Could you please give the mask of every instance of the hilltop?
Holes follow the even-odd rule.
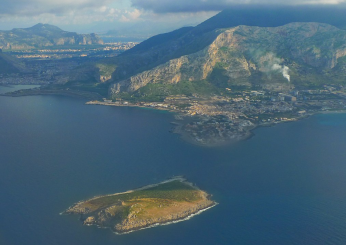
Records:
[[[55,26],[47,24],[42,24],[41,23],[29,28],[16,28],[9,31],[0,31],[0,47],[4,50],[13,50],[30,49],[46,47],[55,46],[79,45],[103,44],[103,42],[95,33],[89,34],[78,34],[74,32],[68,32],[61,29]]]

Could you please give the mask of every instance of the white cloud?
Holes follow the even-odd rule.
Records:
[[[101,13],[105,13],[108,9],[108,7],[107,6],[103,6],[99,8],[99,10]]]
[[[114,26],[116,22],[120,26],[125,26],[130,24],[143,22],[154,23],[158,26],[173,28],[189,25],[195,25],[207,19],[221,10],[237,4],[249,5],[256,4],[288,4],[292,5],[309,4],[335,4],[345,5],[346,0],[187,0],[83,0],[0,0],[0,29],[11,29],[15,27],[27,27],[35,24],[39,22],[43,23],[47,23],[59,26],[64,26],[71,30],[78,26],[77,31],[79,27],[84,26],[84,29],[90,30],[93,26],[97,26],[94,31],[98,31],[102,22],[107,26]]]
[[[15,15],[36,16],[41,14],[45,14],[49,13],[54,14],[61,14],[76,10],[78,11],[86,9],[94,8],[98,8],[101,6],[105,6],[115,0],[97,0],[99,1],[91,0],[56,0],[1,0],[0,16],[9,15]]]
[[[130,18],[134,20],[138,19],[141,15],[142,14],[140,10],[136,9],[134,11],[130,12],[129,13]]]
[[[141,17],[142,13],[140,10],[136,9],[132,10],[134,11],[125,11],[125,13],[121,16],[120,21],[123,22],[128,22],[135,21],[139,19]]]
[[[345,0],[308,0],[303,3],[308,4],[328,4],[332,5],[344,3],[346,2]]]
[[[329,4],[329,5],[342,4],[346,2],[346,0],[281,0],[188,0],[190,1],[184,0],[131,0],[134,7],[143,9],[147,10],[151,10],[157,13],[165,13],[188,12],[211,11],[220,11],[224,9],[229,8],[236,5],[294,5]]]

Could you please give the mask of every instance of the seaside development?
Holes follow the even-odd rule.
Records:
[[[96,225],[100,227],[112,229],[116,234],[123,234],[159,225],[174,223],[185,220],[206,210],[218,204],[210,199],[210,195],[188,182],[183,177],[176,177],[169,180],[153,185],[146,186],[135,190],[110,195],[100,196],[84,201],[78,202],[66,210],[63,214],[80,214],[84,225]]]
[[[346,89],[342,86],[336,86],[324,85],[323,89],[305,90],[285,89],[285,92],[278,92],[271,90],[252,91],[248,90],[232,91],[231,89],[225,90],[224,96],[202,96],[195,94],[191,96],[179,95],[166,97],[163,102],[146,102],[123,100],[109,100],[107,99],[90,101],[85,104],[93,105],[124,106],[150,108],[170,111],[176,113],[173,132],[181,135],[183,139],[195,144],[207,146],[213,146],[246,139],[252,135],[251,131],[258,126],[271,126],[279,123],[295,121],[320,112],[338,112],[346,110]]]
[[[346,88],[341,85],[334,86],[330,85],[324,85],[319,89],[295,89],[287,86],[276,90],[272,89],[251,90],[247,89],[238,90],[224,89],[223,95],[198,95],[200,94],[167,96],[160,102],[149,102],[137,100],[115,99],[102,98],[98,93],[88,91],[45,87],[31,89],[19,90],[2,95],[5,96],[12,96],[45,95],[59,94],[64,95],[86,98],[91,101],[85,103],[91,105],[101,105],[121,107],[135,107],[169,111],[175,113],[175,119],[173,125],[172,132],[180,134],[183,139],[191,143],[203,146],[215,146],[246,139],[252,136],[251,131],[259,126],[271,126],[279,123],[295,121],[322,112],[344,112],[346,109]]]
[[[276,27],[261,27],[241,25],[237,26],[232,23],[232,14],[226,11],[197,26],[179,30],[153,37],[118,55],[102,58],[103,50],[93,55],[92,46],[87,60],[81,57],[58,61],[54,59],[49,62],[38,60],[38,64],[47,64],[46,68],[38,66],[31,61],[23,63],[4,53],[0,55],[4,63],[13,69],[3,69],[6,74],[0,80],[0,84],[13,84],[17,79],[17,73],[27,78],[25,71],[34,64],[33,73],[43,85],[39,89],[11,92],[7,96],[18,96],[48,94],[62,94],[87,98],[90,104],[97,104],[113,106],[132,106],[168,110],[176,113],[173,132],[181,134],[183,139],[198,145],[211,146],[242,140],[251,136],[251,130],[258,126],[269,126],[277,123],[293,121],[319,112],[330,111],[344,111],[346,107],[346,44],[346,31],[328,24],[309,22],[278,23]],[[219,25],[229,19],[228,27]],[[67,61],[73,61],[75,65],[68,65]]]

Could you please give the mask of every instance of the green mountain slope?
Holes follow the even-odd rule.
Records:
[[[0,74],[7,74],[16,73],[25,72],[26,69],[24,64],[22,63],[17,59],[9,55],[3,53],[0,48]]]
[[[206,21],[195,27],[188,27],[177,30],[173,32],[159,35],[151,38],[145,41],[128,51],[117,57],[107,59],[87,67],[83,67],[74,73],[80,75],[71,77],[71,82],[77,82],[96,83],[104,81],[115,82],[119,82],[139,73],[152,69],[169,61],[183,56],[193,54],[202,50],[212,44],[219,34],[218,29],[235,27],[241,25],[265,27],[278,27],[293,22],[318,22],[330,24],[342,29],[346,22],[346,16],[343,11],[333,8],[324,7],[322,9],[311,7],[302,7],[298,9],[294,7],[283,7],[262,8],[258,6],[252,8],[243,8],[239,7],[223,11]],[[103,70],[98,67],[108,67],[112,65],[113,69],[108,69],[108,73],[104,74]]]
[[[101,44],[104,42],[95,34],[78,34],[74,32],[70,32],[64,31],[57,27],[52,25],[44,24],[38,24],[34,26],[29,28],[17,28],[10,31],[0,31],[0,47],[4,50],[9,50],[28,49],[46,47],[58,45],[84,45],[97,44]]]
[[[211,86],[215,88],[230,88],[240,86],[253,87],[257,85],[271,87],[294,85],[295,86],[317,86],[327,83],[345,83],[346,77],[344,71],[346,67],[346,31],[326,24],[314,23],[292,23],[284,26],[268,28],[260,27],[241,26],[214,31],[218,34],[212,43],[200,51],[171,60],[152,69],[140,73],[123,80],[115,82],[111,87],[111,96],[123,93],[135,93],[141,97],[148,86],[151,90],[166,96],[172,94],[169,88],[174,89],[175,85],[182,82],[191,87],[191,82],[196,82],[203,86]],[[196,88],[191,91],[196,93]]]
[[[121,55],[81,67],[73,72],[70,78],[70,85],[81,88],[85,85],[96,84],[110,85],[110,94],[129,93],[136,91],[140,97],[143,92],[137,90],[148,84],[174,84],[185,81],[193,92],[196,86],[190,82],[203,80],[216,89],[228,86],[254,86],[262,83],[275,84],[274,79],[283,82],[287,81],[279,73],[288,67],[292,79],[292,83],[296,86],[315,86],[326,80],[342,82],[343,78],[343,50],[342,46],[346,17],[342,10],[327,7],[322,9],[311,7],[303,7],[299,9],[292,7],[282,7],[262,8],[236,8],[224,11],[195,27],[182,28],[173,32],[159,35],[145,41]],[[268,60],[279,60],[275,72],[269,71],[261,59]],[[311,25],[310,22],[323,22],[331,25]],[[225,35],[233,28],[237,28],[232,35]],[[302,22],[296,25],[286,25],[293,22]],[[160,91],[168,90],[159,86]],[[151,87],[149,91],[158,90]],[[220,44],[223,39],[224,47]],[[250,28],[248,32],[245,26]]]

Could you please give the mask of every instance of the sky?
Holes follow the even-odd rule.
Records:
[[[32,26],[38,23],[45,23],[55,25],[67,31],[75,31],[81,33],[90,33],[88,32],[104,33],[109,30],[128,31],[140,31],[155,34],[173,30],[185,26],[194,26],[211,17],[226,8],[230,8],[236,4],[248,6],[255,5],[335,5],[346,6],[346,0],[235,0],[96,0],[0,0],[0,30],[9,30],[13,28],[23,28]]]

